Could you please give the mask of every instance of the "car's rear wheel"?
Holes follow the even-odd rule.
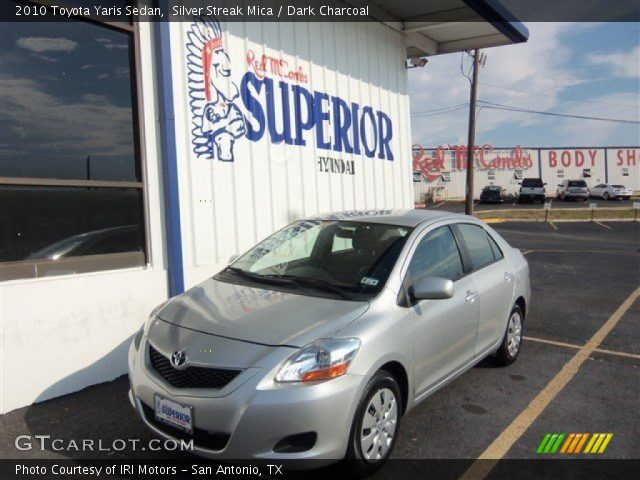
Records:
[[[511,364],[517,359],[522,343],[522,339],[524,323],[524,317],[521,308],[517,305],[515,305],[511,312],[503,340],[495,356],[496,363],[501,366],[506,366]]]
[[[346,459],[348,468],[357,475],[368,475],[381,468],[390,455],[395,444],[401,421],[402,398],[399,386],[395,378],[385,370],[380,370],[373,377],[366,386],[358,407],[353,421]]]
[[[603,195],[603,199],[605,200],[609,200],[610,198],[610,196],[608,192],[605,192]]]

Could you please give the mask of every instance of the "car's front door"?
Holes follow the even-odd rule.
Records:
[[[406,283],[411,284],[424,277],[441,277],[451,279],[454,283],[454,294],[451,298],[439,300],[421,300],[410,306],[414,342],[415,362],[414,372],[416,396],[420,395],[469,362],[474,356],[474,348],[479,311],[477,297],[477,292],[473,279],[464,275],[463,265],[459,247],[449,226],[442,226],[430,231],[424,235],[413,253],[408,269]]]
[[[514,272],[512,267],[488,232],[481,225],[461,223],[456,225],[462,241],[465,246],[468,257],[467,261],[472,269],[470,276],[476,285],[479,297],[479,306],[480,310],[476,344],[475,348],[478,355],[484,353],[491,348],[502,338],[513,302],[514,286]]]

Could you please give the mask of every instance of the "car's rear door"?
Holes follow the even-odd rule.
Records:
[[[475,348],[476,354],[481,355],[494,346],[502,338],[507,319],[512,306],[514,290],[514,273],[513,268],[489,233],[479,224],[459,223],[455,225],[456,236],[462,247],[467,270],[470,270],[469,276],[476,286],[479,298],[479,318]]]
[[[476,331],[478,319],[477,291],[472,279],[465,275],[459,246],[449,226],[441,226],[429,231],[420,239],[411,257],[405,281],[410,284],[426,277],[441,277],[451,279],[454,283],[455,292],[452,298],[437,300],[422,300],[410,306],[410,310],[414,341],[415,363],[414,372],[416,396],[419,396],[473,359]]]

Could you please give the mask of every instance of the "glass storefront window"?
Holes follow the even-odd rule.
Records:
[[[144,200],[138,126],[138,109],[136,85],[136,28],[129,25],[106,25],[77,20],[63,22],[5,23],[0,30],[0,109],[2,113],[0,120],[0,280],[145,265]]]

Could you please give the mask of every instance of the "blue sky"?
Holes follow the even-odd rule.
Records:
[[[577,115],[640,120],[640,23],[527,23],[531,38],[524,44],[486,49],[487,59],[485,67],[480,71],[479,98],[486,101],[524,108]],[[427,67],[409,70],[413,142],[428,147],[440,145],[467,143],[468,111],[466,107],[442,115],[437,109],[469,103],[469,82],[461,73],[461,68],[468,70],[470,60],[464,53],[431,57]],[[484,109],[479,110],[476,143],[498,146],[581,146],[640,145],[640,125],[634,125],[566,118]]]

